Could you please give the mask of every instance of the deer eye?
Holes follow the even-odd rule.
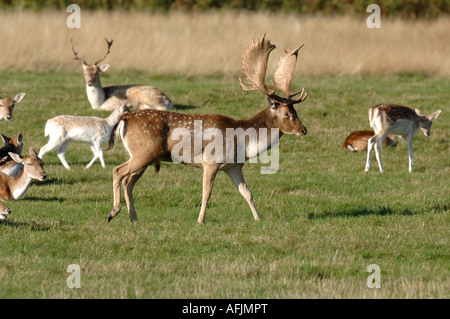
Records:
[[[284,117],[289,117],[289,113],[287,112],[285,112],[284,115]]]

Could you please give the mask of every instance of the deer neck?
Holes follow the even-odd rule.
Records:
[[[101,108],[101,107],[105,101],[105,93],[100,81],[100,77],[98,75],[96,82],[91,86],[86,85],[86,90],[88,99],[92,107],[92,108],[97,109]]]
[[[258,142],[260,139],[260,134],[266,134],[262,132],[267,132],[267,143],[266,147],[262,147],[258,146],[258,155],[263,153],[272,148],[279,140],[282,137],[283,133],[274,123],[274,116],[270,108],[265,109],[250,119],[237,121],[237,127],[242,127],[244,130],[251,127],[256,129],[256,133],[258,137]],[[278,134],[273,134],[271,129],[278,129]],[[256,147],[258,145],[249,145],[249,148]],[[260,131],[260,129],[266,129],[266,131]]]
[[[245,130],[246,128],[253,127],[257,129],[258,131],[258,128],[265,128],[269,131],[271,129],[279,129],[275,124],[274,126],[274,116],[271,109],[270,108],[266,108],[266,109],[262,111],[253,117],[249,119],[245,120],[238,120],[237,123],[237,127],[241,127]],[[282,133],[280,129],[279,131],[279,137],[283,136],[283,131]]]
[[[24,195],[31,184],[32,178],[28,176],[29,175],[25,172],[26,170],[25,165],[24,167],[19,175],[15,177],[12,177],[9,182],[9,186],[12,197],[12,199],[17,200]]]
[[[119,110],[120,106],[118,106],[106,119],[105,117],[105,121],[111,129],[117,122],[118,122],[122,114],[121,113]]]

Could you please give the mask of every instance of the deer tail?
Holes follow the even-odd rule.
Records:
[[[106,150],[107,151],[111,149],[116,145],[118,136],[119,134],[122,135],[121,133],[124,130],[126,122],[124,119],[120,119],[116,125],[113,128],[111,132],[110,136]]]

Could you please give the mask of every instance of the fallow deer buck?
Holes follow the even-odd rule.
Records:
[[[124,145],[130,156],[129,160],[113,169],[113,183],[114,205],[108,217],[108,222],[121,211],[121,184],[124,190],[126,202],[131,222],[137,221],[132,195],[134,186],[149,165],[154,164],[158,172],[161,161],[173,161],[174,151],[179,139],[176,129],[188,130],[188,145],[194,144],[194,149],[186,164],[203,169],[203,189],[202,202],[198,222],[203,224],[208,201],[210,197],[215,177],[218,171],[223,171],[229,176],[249,205],[255,220],[260,220],[251,192],[247,186],[242,171],[242,167],[253,151],[253,156],[262,154],[273,146],[283,134],[305,135],[307,131],[298,117],[293,105],[302,102],[307,98],[307,92],[304,88],[294,94],[290,89],[292,79],[300,47],[286,52],[280,59],[274,77],[274,85],[265,85],[265,79],[269,54],[276,47],[263,37],[250,45],[244,52],[242,58],[242,70],[246,77],[245,81],[252,85],[248,88],[240,78],[241,88],[247,91],[260,91],[266,96],[267,108],[250,119],[237,120],[221,115],[192,115],[150,110],[136,111],[123,115],[111,134],[108,149],[115,145],[116,135],[120,135]],[[205,149],[210,144],[203,140],[196,151],[195,146],[196,124],[201,135],[210,129],[218,131],[223,146],[227,144],[224,140],[228,130],[236,132],[240,129],[246,131],[251,129],[256,131],[260,145],[256,142],[252,145],[245,138],[233,137],[233,157],[229,161],[224,154],[221,159],[212,161]],[[245,151],[245,159],[241,162],[236,160],[240,149]],[[286,97],[275,95],[276,90],[282,92]],[[260,135],[266,138],[264,143],[259,139]],[[230,150],[220,149],[222,155]],[[270,134],[275,131],[275,137]],[[297,99],[292,98],[299,95]],[[199,162],[194,160],[200,158]]]
[[[0,120],[3,119],[10,120],[12,117],[13,111],[15,104],[15,103],[19,103],[24,97],[26,93],[19,93],[12,99],[7,97],[3,98],[0,97]]]
[[[17,136],[10,138],[0,133],[0,135],[6,145],[0,149],[0,172],[10,176],[16,176],[20,173],[23,168],[23,165],[13,160],[9,154],[9,153],[13,153],[18,155],[22,155],[23,141],[23,136],[20,131]]]
[[[370,168],[370,162],[373,148],[375,147],[375,152],[379,167],[380,172],[384,172],[380,154],[381,150],[380,142],[389,134],[393,134],[401,136],[407,142],[409,159],[409,172],[413,172],[414,161],[413,154],[413,139],[418,129],[422,130],[425,136],[430,136],[430,130],[432,125],[432,121],[440,115],[441,109],[429,115],[422,115],[418,109],[414,110],[404,106],[388,104],[380,104],[369,109],[369,118],[370,126],[374,129],[375,133],[368,141],[368,148],[367,159],[365,169],[366,174]]]
[[[41,158],[51,151],[58,147],[57,155],[66,169],[70,171],[70,167],[65,158],[65,153],[71,141],[80,141],[89,143],[94,156],[85,169],[89,169],[98,157],[103,168],[105,168],[102,145],[109,138],[112,129],[116,124],[122,114],[129,111],[128,107],[125,104],[118,107],[106,118],[102,118],[90,116],[81,116],[63,115],[52,118],[46,122],[45,131],[45,136],[49,136],[49,142],[40,149],[39,156]]]
[[[100,73],[105,71],[111,66],[108,64],[98,66],[109,54],[113,40],[109,41],[105,39],[107,43],[107,51],[104,57],[96,61],[92,64],[88,64],[85,60],[78,57],[78,53],[74,50],[72,39],[71,40],[72,48],[75,60],[81,61],[86,85],[86,90],[88,99],[93,109],[111,110],[115,109],[126,101],[137,110],[144,109],[148,109],[167,110],[173,108],[173,104],[167,96],[157,88],[152,86],[130,85],[123,85],[102,87],[100,80]]]
[[[0,173],[0,201],[9,200],[18,200],[25,194],[31,183],[32,179],[43,181],[47,176],[43,168],[44,163],[37,155],[37,154],[31,147],[28,156],[22,158],[18,155],[13,153],[8,153],[15,162],[23,164],[23,169],[17,177],[13,177]],[[6,219],[7,215],[9,215],[11,211],[5,206],[8,209],[4,209],[4,204],[0,205],[0,219]]]
[[[342,148],[346,149],[352,152],[362,152],[367,150],[367,147],[369,138],[375,135],[375,131],[365,130],[360,131],[356,131],[351,133],[345,140],[342,146]],[[382,142],[385,146],[393,147],[395,145],[396,135],[389,135],[384,138]]]

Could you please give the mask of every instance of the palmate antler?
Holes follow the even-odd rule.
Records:
[[[266,40],[264,35],[262,39],[255,42],[252,39],[252,43],[244,52],[242,58],[242,70],[246,77],[244,80],[252,86],[248,87],[244,84],[241,78],[239,78],[242,89],[248,91],[260,91],[272,99],[282,103],[291,104],[301,103],[306,99],[308,94],[304,88],[297,92],[291,92],[290,88],[298,56],[298,52],[304,44],[294,50],[285,51],[285,55],[281,57],[274,75],[274,80],[273,85],[266,85],[265,81],[268,59],[271,52],[277,47],[269,42],[271,40]],[[279,91],[285,94],[286,98],[281,97],[275,94],[275,91]],[[299,99],[292,99],[292,98],[300,93]]]
[[[94,62],[94,65],[96,65],[104,60],[110,53],[110,47],[112,46],[113,42],[113,40],[109,41],[105,38],[105,40],[107,44],[107,51],[104,57]],[[72,49],[72,50],[74,54],[74,60],[78,60],[82,62],[83,64],[88,65],[88,64],[85,60],[78,57],[78,53],[75,51],[72,38],[71,37],[70,43],[71,41]]]

